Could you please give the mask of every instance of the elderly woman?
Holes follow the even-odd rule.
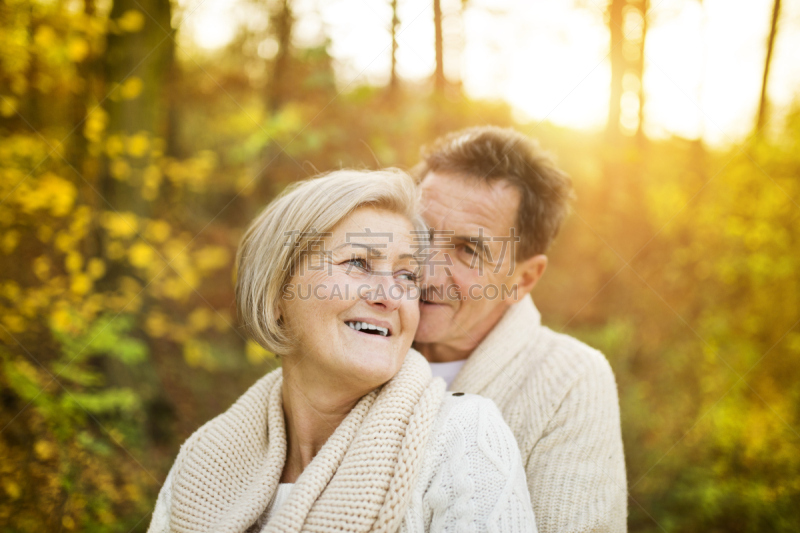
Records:
[[[203,426],[185,442],[159,495],[149,531],[154,532],[373,532],[532,532],[536,530],[519,451],[511,433],[492,402],[477,396],[446,392],[442,379],[432,379],[427,361],[411,347],[419,319],[418,260],[426,232],[417,215],[416,194],[411,178],[397,171],[364,172],[342,170],[298,184],[271,203],[246,232],[238,252],[237,305],[246,330],[254,340],[282,357],[282,367],[261,378],[228,410]]]

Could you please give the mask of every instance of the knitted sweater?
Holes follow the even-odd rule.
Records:
[[[478,394],[494,400],[517,439],[526,469],[529,490],[539,533],[626,532],[627,504],[626,478],[616,383],[611,368],[602,354],[573,338],[553,331],[541,325],[539,312],[527,296],[508,310],[497,325],[472,353],[449,389]]]
[[[399,457],[397,467],[417,470],[413,478],[395,475],[387,484],[386,502],[392,501],[395,494],[407,492],[406,504],[395,525],[384,530],[406,533],[441,532],[535,532],[536,528],[524,475],[524,469],[514,437],[494,404],[489,400],[473,395],[445,395],[439,404],[419,461],[409,457]],[[297,502],[312,498],[311,509],[341,514],[351,505],[344,492],[338,495],[333,507],[320,504],[309,490],[309,478],[320,471],[311,467],[320,462],[331,442],[336,441],[341,425],[298,480],[286,502],[272,513],[271,521],[256,519],[250,531],[298,531],[287,519],[299,516],[302,531],[361,531],[363,526],[363,509],[353,507],[357,513],[331,529],[318,520],[297,513]],[[174,531],[176,487],[197,502],[229,496],[206,490],[194,490],[185,483],[185,451],[189,446],[185,445],[160,492],[149,530],[153,533]],[[376,449],[361,449],[355,462],[343,463],[322,493],[330,492],[338,480],[347,478],[351,494],[353,485],[381,474],[371,463],[388,457],[386,446],[376,442]],[[201,470],[192,477],[199,483],[207,483],[208,474]],[[382,485],[367,490],[360,498],[368,501]],[[349,457],[359,441],[354,439],[342,452]],[[263,473],[268,477],[279,476],[282,464]],[[396,486],[395,479],[404,479],[412,485],[404,489]],[[420,355],[411,350],[408,357],[418,358],[427,369]],[[187,442],[197,446],[198,439],[193,436]],[[275,432],[278,425],[270,423],[269,430]],[[359,442],[368,443],[377,437],[370,437]],[[176,483],[176,476],[180,476],[184,481]],[[268,499],[260,512],[269,505]],[[377,529],[366,524],[370,531]]]

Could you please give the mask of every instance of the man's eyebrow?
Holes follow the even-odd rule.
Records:
[[[453,236],[453,240],[465,242],[469,242],[475,244],[479,248],[486,249],[486,245],[485,243],[490,241],[493,239],[490,237],[485,235],[481,236],[473,236],[457,235]]]

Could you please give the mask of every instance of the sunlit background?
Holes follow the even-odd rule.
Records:
[[[596,131],[605,127],[609,95],[610,70],[607,7],[602,0],[524,0],[480,1],[442,0],[445,72],[449,80],[461,82],[470,97],[506,100],[522,118],[574,128]],[[650,2],[645,53],[645,130],[650,137],[661,138],[676,135],[688,138],[702,137],[714,146],[740,142],[751,130],[759,98],[765,47],[769,35],[772,0],[664,0]],[[329,38],[329,50],[336,63],[340,84],[385,84],[389,78],[391,55],[391,4],[364,0],[302,1],[292,4],[297,21],[294,41],[299,46],[319,45]],[[241,26],[267,25],[268,20],[254,15],[246,2],[235,0],[181,0],[182,45],[210,52],[231,44]],[[397,71],[404,79],[418,81],[431,77],[435,66],[434,29],[430,1],[410,0],[399,4]],[[781,31],[777,37],[768,94],[779,115],[784,114],[797,96],[800,85],[800,4],[786,1],[781,14]],[[636,12],[628,17],[624,31],[633,35],[641,32],[642,19]],[[277,48],[275,41],[267,41],[261,51],[266,57]],[[637,96],[636,80],[632,80],[631,96]]]
[[[574,181],[578,200],[549,255],[549,267],[532,295],[547,327],[577,337],[605,353],[618,381],[628,482],[630,532],[800,532],[800,99],[800,2],[783,0],[328,0],[7,0],[0,4],[0,531],[146,532],[156,495],[183,441],[203,423],[224,410],[260,376],[281,363],[275,356],[244,337],[235,315],[233,280],[235,248],[247,224],[288,183],[334,168],[414,167],[421,146],[449,131],[485,123],[513,127],[539,140]]]

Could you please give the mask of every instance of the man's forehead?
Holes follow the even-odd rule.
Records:
[[[506,200],[510,199],[519,200],[519,190],[510,180],[500,177],[494,177],[487,179],[481,176],[455,172],[439,172],[431,171],[420,181],[419,186],[424,194],[445,194],[457,200],[466,200],[466,199],[491,201],[495,197],[502,197],[497,199]]]
[[[428,183],[423,182],[423,216],[430,227],[437,232],[446,231],[455,236],[477,237],[482,236],[507,236],[515,224],[518,196],[514,194],[517,190],[509,191],[503,187],[499,190],[493,190],[493,194],[487,194],[487,185],[479,182],[473,190],[469,190],[474,184],[472,179],[449,179],[443,180],[435,179]],[[462,190],[458,195],[449,193],[458,189]],[[453,183],[460,183],[461,187],[453,188]]]

